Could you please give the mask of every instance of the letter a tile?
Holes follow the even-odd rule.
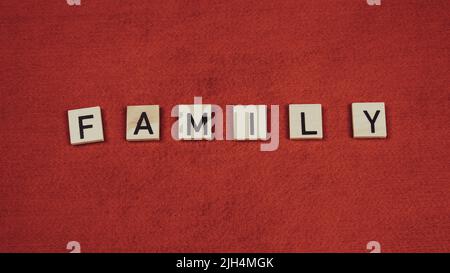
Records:
[[[140,141],[159,140],[160,128],[159,105],[142,105],[140,106],[127,106],[127,118],[126,139],[129,141]]]

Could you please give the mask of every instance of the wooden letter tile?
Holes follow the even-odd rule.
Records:
[[[233,140],[267,140],[267,105],[234,105],[233,108]]]
[[[160,128],[159,105],[143,105],[141,106],[127,106],[127,118],[126,139],[129,141],[140,141],[159,140]]]
[[[322,116],[322,109],[321,104],[290,104],[289,107],[289,123],[290,139],[323,139]]]
[[[386,138],[387,136],[386,120],[385,113],[385,107],[384,102],[375,102],[371,103],[352,103],[352,111],[353,133],[354,138]]]
[[[192,105],[178,105],[178,138],[182,140],[212,140],[212,106],[208,104],[194,104]]]
[[[99,106],[94,107],[71,110],[68,111],[68,119],[69,125],[70,141],[72,145],[84,144],[104,141],[102,123],[101,110]]]

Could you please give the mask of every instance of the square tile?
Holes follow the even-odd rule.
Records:
[[[178,105],[178,138],[181,140],[212,140],[212,106],[209,104],[194,104],[192,105]]]
[[[289,125],[290,139],[323,139],[322,114],[322,108],[321,104],[290,104],[289,107]]]
[[[233,140],[267,140],[267,105],[236,105],[232,107],[233,117]]]
[[[353,134],[354,138],[387,138],[386,118],[385,111],[385,106],[384,102],[372,102],[368,103],[352,103],[352,112]]]
[[[138,106],[127,106],[127,118],[126,139],[129,141],[140,141],[159,140],[160,136],[160,126],[159,105],[142,105]]]
[[[104,141],[102,119],[100,106],[85,108],[70,110],[68,112],[69,131],[70,137],[70,144],[75,145],[84,144]]]

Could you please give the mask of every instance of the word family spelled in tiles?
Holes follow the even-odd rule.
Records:
[[[144,105],[140,106],[127,106],[127,118],[126,139],[129,141],[140,141],[159,140],[160,129],[159,122],[159,105]]]
[[[222,123],[222,110],[218,105],[198,104],[176,105],[172,111],[178,118],[172,129],[172,137],[177,140],[205,140],[222,139],[217,137],[217,130],[213,131],[213,127],[221,129]],[[279,137],[278,133],[279,119],[278,114],[271,117],[271,128],[277,127],[276,135],[268,134],[268,107],[264,105],[227,105],[227,120],[228,140],[250,141],[255,140],[266,140]],[[322,104],[289,104],[289,138],[294,140],[323,139]],[[126,141],[147,141],[160,139],[160,105],[127,106],[126,133]],[[367,103],[352,103],[353,138],[387,138],[385,106],[383,102]],[[104,140],[100,106],[87,108],[68,110],[70,141],[72,145],[100,142]],[[217,117],[220,117],[219,128],[215,122]]]

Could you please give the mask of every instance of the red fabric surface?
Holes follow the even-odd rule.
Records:
[[[79,241],[83,252],[119,251],[178,252],[272,252],[340,251],[365,252],[368,240],[380,241],[383,252],[450,252],[449,109],[450,2],[446,0],[383,1],[381,6],[368,6],[364,0],[254,1],[83,1],[80,7],[69,7],[65,1],[36,1],[0,1],[0,113],[1,117],[0,202],[0,252],[64,252],[68,241]],[[170,130],[175,119],[169,115],[173,105],[193,103],[193,96],[202,96],[205,104],[280,104],[280,148],[273,152],[259,152],[259,142],[212,141],[177,142],[171,138]],[[380,101],[386,102],[388,138],[384,140],[357,140],[352,138],[350,103]],[[125,113],[126,105],[160,104],[161,108],[161,142],[132,143],[125,141]],[[291,103],[322,103],[325,139],[319,141],[289,141],[287,105]],[[69,144],[67,110],[97,105],[102,107],[105,142],[74,147]]]

